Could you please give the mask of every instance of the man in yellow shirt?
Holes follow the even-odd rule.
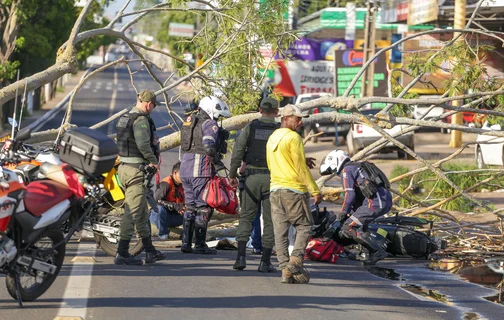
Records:
[[[315,205],[322,201],[320,192],[309,170],[309,166],[314,167],[313,158],[307,162],[305,155],[303,142],[300,136],[296,131],[302,124],[302,118],[308,116],[302,114],[297,106],[289,105],[283,109],[281,127],[272,134],[267,143],[267,162],[271,175],[270,191],[271,213],[274,228],[277,256],[282,273],[282,283],[309,283],[309,273],[303,266],[303,259],[313,223],[309,205],[310,196],[314,197]],[[288,250],[288,231],[291,224],[296,230],[296,235],[294,248],[290,257]]]

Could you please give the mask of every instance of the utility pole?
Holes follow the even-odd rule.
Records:
[[[454,21],[454,29],[464,29],[466,22],[466,0],[455,0]],[[462,132],[457,130],[451,130],[451,138],[449,146],[452,148],[460,148],[462,145]],[[459,124],[459,125],[463,123],[463,112],[459,112],[451,116],[451,123],[454,124]],[[460,106],[464,103],[459,100],[453,100],[452,105],[456,107]],[[464,34],[463,33],[457,41],[463,41]],[[454,33],[454,37],[457,37],[459,33]],[[458,95],[460,92],[454,92],[454,95]]]
[[[371,57],[375,55],[375,48],[376,28],[375,24],[376,18],[376,9],[374,1],[367,1],[367,11],[365,23],[364,37],[363,60],[363,64]],[[361,97],[369,96],[373,96],[374,90],[374,63],[371,63],[369,67],[363,74],[361,80]]]

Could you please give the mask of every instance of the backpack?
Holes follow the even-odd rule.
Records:
[[[229,185],[226,178],[215,176],[208,182],[201,196],[204,201],[211,207],[223,213],[233,215],[238,213],[239,209],[239,201],[236,195],[236,190]]]
[[[305,254],[305,258],[315,261],[325,262],[329,262],[333,264],[337,262],[339,255],[344,252],[343,247],[337,244],[334,240],[330,239],[317,238],[313,239],[308,243]]]
[[[386,176],[375,164],[371,162],[363,161],[352,164],[362,169],[366,173],[368,177],[363,183],[358,186],[364,196],[365,197],[370,199],[374,197],[378,189],[378,187],[382,187],[388,190],[390,189],[390,182]]]

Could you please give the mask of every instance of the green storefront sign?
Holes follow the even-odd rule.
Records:
[[[345,8],[328,8],[320,11],[320,24],[319,28],[346,29],[346,15],[347,13]],[[365,24],[366,14],[367,10],[364,8],[356,8],[356,29],[365,29]],[[397,28],[397,24],[381,24],[381,13],[382,12],[378,11],[376,17],[376,29],[393,29]],[[409,26],[409,30],[433,29],[433,26],[423,26]]]

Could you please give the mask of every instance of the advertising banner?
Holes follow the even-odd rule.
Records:
[[[351,82],[360,70],[363,64],[363,51],[359,50],[346,50],[342,51],[336,51],[336,75],[335,79],[337,86],[337,90],[336,95],[339,96],[343,95],[346,90],[350,85]],[[374,61],[375,65],[375,70],[373,86],[374,86],[374,96],[386,96],[387,87],[386,66],[385,58],[383,56]],[[360,97],[362,84],[360,78],[359,79],[350,94]]]
[[[281,92],[285,96],[296,96],[300,94],[309,93],[327,92],[332,94],[334,90],[334,63],[330,61],[288,61],[278,60],[276,63],[278,67],[275,74],[275,82],[276,84],[275,91]]]
[[[437,20],[438,16],[438,0],[410,0],[409,2],[407,24],[411,26],[425,23]]]
[[[275,58],[278,60],[283,60],[285,56],[290,59],[297,60],[315,61],[316,60],[332,60],[332,54],[335,49],[342,50],[346,49],[345,39],[328,39],[320,40],[312,39],[302,38],[297,41],[294,41],[286,51],[284,56],[277,54]]]

